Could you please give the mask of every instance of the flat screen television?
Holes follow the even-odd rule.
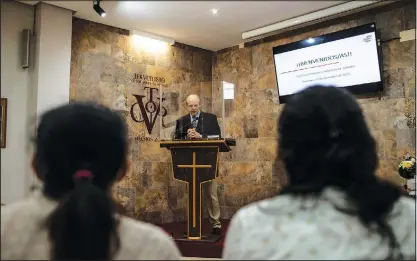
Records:
[[[334,86],[347,89],[355,94],[360,94],[377,92],[382,90],[381,56],[376,33],[376,27],[375,22],[361,26],[288,44],[274,47],[273,51],[279,98],[281,103],[285,103],[292,95],[304,89],[314,85]]]

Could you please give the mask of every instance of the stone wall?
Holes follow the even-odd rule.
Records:
[[[185,186],[180,182],[172,180],[172,168],[170,155],[166,149],[159,148],[159,141],[154,141],[164,137],[169,138],[174,127],[171,123],[186,113],[184,105],[186,96],[191,93],[198,93],[202,100],[202,110],[211,112],[212,89],[211,80],[212,74],[211,70],[212,52],[181,44],[171,46],[154,42],[150,43],[139,37],[129,35],[128,31],[78,19],[74,19],[73,27],[70,100],[88,100],[107,105],[119,111],[124,117],[129,127],[130,156],[132,161],[132,167],[125,179],[114,187],[115,198],[122,204],[130,215],[139,219],[156,223],[170,222],[175,218],[184,219],[187,202]],[[151,99],[148,87],[159,88],[160,78],[164,78],[162,87],[164,100],[162,105],[168,113],[164,118],[164,123],[167,127],[160,130],[160,120],[158,116],[150,134],[143,120],[145,118],[136,104],[133,109],[133,119],[130,110],[137,100],[133,95],[144,95],[144,104]],[[159,105],[159,91],[153,90],[154,108],[148,108],[149,112]],[[140,80],[141,75],[152,76],[145,82]]]
[[[384,90],[382,94],[365,97],[358,97],[363,109],[369,126],[378,143],[378,151],[380,162],[377,175],[400,185],[402,181],[395,170],[406,151],[415,156],[415,41],[401,42],[397,39],[400,31],[416,28],[415,1],[401,1],[401,4],[396,4],[347,17],[279,35],[269,37],[247,45],[243,48],[233,47],[216,53],[213,62],[213,112],[221,116],[221,106],[220,81],[226,81],[236,84],[235,100],[226,106],[225,124],[227,136],[237,138],[237,145],[231,153],[222,155],[220,166],[219,190],[223,217],[229,218],[237,209],[256,200],[275,195],[286,181],[281,165],[275,165],[277,140],[276,123],[283,105],[279,104],[272,51],[272,47],[365,24],[375,22],[381,33],[383,56],[383,68]]]
[[[153,140],[163,137],[168,138],[173,127],[169,124],[185,113],[185,96],[191,93],[198,93],[202,98],[203,110],[217,114],[220,122],[225,121],[227,137],[237,138],[237,146],[230,152],[221,154],[219,185],[219,196],[222,218],[229,218],[241,207],[251,202],[275,195],[285,183],[286,179],[281,165],[275,164],[277,142],[276,121],[282,109],[278,99],[272,52],[272,47],[372,22],[376,22],[382,38],[384,81],[384,92],[380,95],[359,98],[369,125],[377,141],[380,164],[377,175],[400,185],[401,181],[396,174],[396,168],[405,152],[415,153],[415,41],[401,42],[397,39],[400,31],[415,28],[415,2],[405,1],[400,3],[279,35],[268,37],[249,44],[243,48],[233,47],[216,53],[180,44],[155,50],[147,48],[123,30],[78,19],[74,20],[71,71],[71,100],[92,100],[109,106],[121,112],[129,126],[130,154],[133,166],[125,179],[114,187],[114,196],[133,217],[154,223],[168,222],[184,219],[187,205],[186,189],[183,183],[172,180],[172,167],[169,152],[159,148],[159,143]],[[133,95],[145,95],[145,103],[151,96],[143,89],[149,85],[134,81],[135,74],[165,78],[163,89],[165,99],[162,105],[168,113],[163,122],[169,127],[161,129],[157,122],[150,135],[144,123],[134,121],[129,110],[137,101]],[[221,81],[236,83],[235,101],[226,103],[226,118],[221,118],[221,98],[220,94]],[[132,111],[137,120],[141,113],[137,105]]]

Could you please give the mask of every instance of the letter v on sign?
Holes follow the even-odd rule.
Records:
[[[147,129],[149,134],[151,134],[157,118],[159,114],[160,110],[160,104],[157,105],[156,111],[154,117],[152,118],[153,113],[149,113],[150,117],[149,119],[145,106],[143,102],[144,95],[132,95],[136,98],[137,102],[136,103],[132,105],[130,112],[132,119],[136,121],[137,122],[141,122],[141,121],[136,119],[133,113],[134,105],[138,105],[141,112],[142,117]]]

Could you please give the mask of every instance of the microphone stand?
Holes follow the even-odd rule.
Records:
[[[201,133],[201,137],[199,138],[203,138],[204,132],[204,127],[203,116],[201,112],[200,116],[201,120],[201,127],[202,125],[201,130],[202,128]]]

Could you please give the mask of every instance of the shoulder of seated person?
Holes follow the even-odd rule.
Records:
[[[304,203],[290,195],[276,195],[276,196],[251,203],[239,209],[235,215],[237,219],[246,220],[256,220],[262,217],[269,216],[276,217],[280,215],[286,215],[291,212],[299,210],[300,204]]]
[[[416,201],[414,198],[406,196],[402,196],[394,205],[392,210],[388,218],[388,221],[393,230],[395,234],[396,239],[401,247],[403,255],[406,257],[405,260],[415,260],[415,244],[416,240],[415,236],[416,230],[415,216],[416,206],[415,207]]]
[[[273,197],[273,198],[264,199],[256,202],[251,203],[245,206],[244,206],[237,211],[235,216],[238,218],[248,217],[249,216],[254,217],[258,214],[260,214],[260,208],[264,208],[269,206],[268,205],[272,202],[276,201],[280,201],[281,200],[277,197]]]
[[[414,198],[406,196],[401,196],[394,205],[390,214],[393,218],[394,217],[401,213],[410,214],[415,215],[416,205],[416,201]]]
[[[56,205],[56,203],[49,200],[39,201],[39,197],[28,197],[28,198],[9,204],[7,204],[1,207],[1,213],[2,219],[4,218],[25,215],[25,212],[27,215],[31,215],[35,212],[40,212],[45,213],[53,210]]]
[[[8,204],[6,204],[1,207],[1,213],[2,215],[6,215],[19,210],[20,209],[31,206],[31,199],[26,199],[20,201]]]
[[[148,239],[147,240],[168,238],[169,236],[163,229],[155,225],[141,221],[133,219],[129,217],[124,216],[120,216],[120,223],[122,231],[133,235],[134,236],[138,235],[137,236],[145,237]]]

